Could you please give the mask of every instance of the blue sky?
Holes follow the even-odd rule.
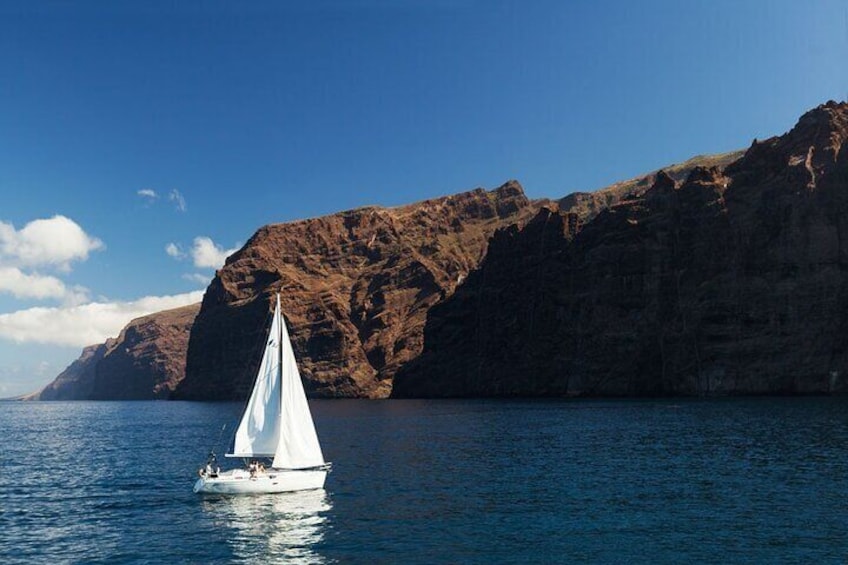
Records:
[[[390,206],[518,179],[531,197],[560,197],[574,190],[589,190],[703,153],[727,152],[790,129],[801,113],[827,100],[848,98],[848,5],[843,1],[728,1],[560,2],[338,1],[306,2],[2,2],[0,10],[0,397],[37,390],[75,358],[85,340],[112,333],[133,315],[197,299],[227,252],[244,243],[259,226],[374,204]]]

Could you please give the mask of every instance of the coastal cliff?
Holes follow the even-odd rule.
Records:
[[[352,300],[360,305],[350,313],[334,305],[332,314],[319,314],[324,325],[333,324],[341,328],[335,335],[325,327],[320,334],[312,328],[306,338],[294,334],[295,339],[307,340],[311,348],[329,347],[328,351],[318,351],[302,364],[309,375],[330,370],[342,375],[348,370],[354,377],[331,388],[306,380],[310,394],[329,396],[385,396],[390,389],[393,371],[421,351],[421,330],[427,309],[447,295],[480,264],[490,236],[500,227],[522,223],[550,201],[527,201],[519,184],[513,181],[488,194],[483,189],[394,209],[364,208],[306,221],[262,228],[249,245],[255,248],[223,275],[225,280],[253,279],[254,291],[262,293],[262,281],[277,281],[277,275],[264,276],[262,269],[275,269],[279,259],[269,255],[268,246],[284,249],[291,256],[300,256],[283,268],[289,277],[308,282],[290,299],[288,307],[297,313],[299,300],[315,300],[309,315],[314,317],[328,297],[351,294],[358,279]],[[166,312],[129,323],[119,338],[85,348],[82,355],[45,388],[23,399],[145,399],[169,396],[184,376],[185,358],[194,317],[177,323],[165,322],[170,315]],[[589,193],[573,193],[558,203],[585,221],[628,195],[643,193],[655,177],[656,172]],[[233,364],[235,377],[229,384],[214,383],[215,367],[197,375],[174,396],[181,398],[231,398],[243,393],[252,380],[253,366],[239,365],[240,361]],[[222,322],[243,348],[252,348],[263,339],[256,328],[245,337],[241,324],[262,324],[264,312],[262,304],[242,322],[237,319],[246,304],[240,303],[239,309],[223,314],[235,316]],[[344,352],[327,353],[338,346],[341,335],[348,331],[355,346],[361,327],[368,353],[351,358]],[[667,169],[680,177],[702,163],[726,163],[733,154],[699,156]],[[408,308],[408,302],[414,305],[410,316],[400,315],[413,331],[386,323],[394,308]],[[427,271],[435,272],[437,293],[427,290],[410,294],[411,285],[426,285]],[[365,257],[341,260],[349,248],[368,250]],[[400,255],[409,255],[411,251],[425,262],[402,263]],[[395,354],[390,365],[380,359],[388,346]],[[325,285],[314,281],[325,273],[334,279]],[[408,285],[405,298],[394,286]],[[149,332],[163,324],[169,332]],[[420,282],[412,281],[417,272],[426,276]],[[367,273],[358,274],[360,264],[367,265]],[[209,380],[217,391],[206,389]],[[384,376],[374,381],[380,369]],[[173,332],[185,331],[178,339]],[[367,323],[356,322],[365,315]]]
[[[395,208],[366,207],[317,218],[263,227],[218,271],[201,304],[134,320],[117,338],[89,348],[54,381],[27,399],[243,399],[248,393],[258,364],[273,295],[279,291],[308,395],[312,397],[381,397],[784,394],[847,393],[848,345],[843,337],[848,319],[848,154],[848,105],[830,102],[806,113],[788,134],[753,143],[747,151],[703,156],[590,193],[574,193],[558,201],[529,201],[515,180],[489,192],[481,189]]]
[[[696,167],[682,183],[660,172],[648,190],[627,197],[594,215],[545,207],[523,229],[513,225],[495,234],[484,262],[451,297],[431,309],[424,332],[424,351],[395,375],[393,397],[504,396],[778,394],[835,393],[848,391],[848,170],[848,104],[830,102],[806,113],[788,134],[753,143],[742,157],[726,167]]]
[[[146,316],[132,320],[115,339],[109,339],[105,343],[84,348],[81,357],[68,366],[55,380],[36,393],[23,397],[24,400],[136,400],[167,399],[179,381],[183,378],[185,367],[185,356],[191,327],[200,307],[199,303]]]
[[[498,229],[513,224],[522,225],[540,206],[528,200],[519,184],[513,180],[490,192],[480,189],[396,208],[366,207],[314,219],[264,226],[241,249],[230,257],[209,286],[190,336],[185,379],[176,387],[173,397],[191,399],[240,399],[246,397],[259,362],[274,292],[280,292],[283,308],[308,395],[315,397],[384,397],[389,394],[394,373],[422,350],[423,329],[428,309],[449,297],[485,256],[491,235]]]
[[[574,192],[560,199],[557,203],[560,210],[576,214],[584,223],[595,217],[602,211],[626,199],[630,199],[640,196],[650,188],[656,179],[657,174],[661,172],[678,182],[685,180],[696,167],[714,167],[723,168],[743,156],[744,151],[733,151],[724,153],[709,155],[698,155],[687,160],[644,175],[616,183],[592,192]]]

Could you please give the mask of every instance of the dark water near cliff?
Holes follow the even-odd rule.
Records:
[[[324,491],[238,498],[204,498],[191,493],[194,473],[217,438],[222,422],[236,419],[239,405],[191,403],[0,403],[0,479],[0,560],[4,562],[252,562],[260,560],[314,563],[667,562],[844,562],[848,556],[848,399],[791,399],[652,401],[318,401],[311,403],[326,456],[336,464]]]

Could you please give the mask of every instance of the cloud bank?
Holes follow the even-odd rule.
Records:
[[[116,337],[123,328],[133,319],[156,312],[196,303],[202,300],[204,291],[195,291],[190,293],[168,296],[150,296],[127,302],[97,302],[61,308],[36,307],[7,314],[0,314],[0,338],[19,343],[37,343],[50,345],[83,347],[102,342],[111,337]]]

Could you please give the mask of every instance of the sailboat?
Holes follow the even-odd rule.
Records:
[[[275,493],[323,488],[330,464],[325,462],[306,398],[286,326],[281,313],[279,293],[263,356],[252,392],[236,432],[232,452],[225,456],[241,458],[248,462],[247,468],[238,468],[222,472],[216,467],[213,453],[205,467],[199,470],[199,477],[194,486],[194,493],[236,494]],[[267,458],[274,460],[267,470],[260,460]]]

